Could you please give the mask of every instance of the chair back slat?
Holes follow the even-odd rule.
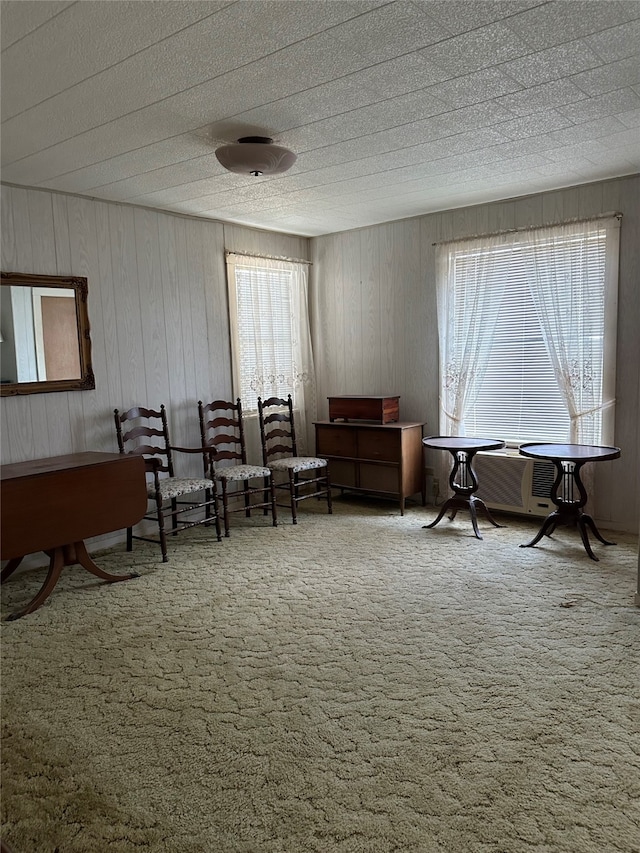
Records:
[[[165,407],[163,403],[158,410],[151,409],[139,406],[133,407],[124,412],[114,409],[114,416],[118,445],[120,453],[136,453],[147,458],[151,457],[160,459],[161,464],[158,470],[173,477],[174,473],[168,425]],[[157,444],[139,442],[140,438],[158,438],[162,440]],[[123,424],[134,421],[139,421],[123,432]]]
[[[290,394],[286,400],[272,396],[263,402],[258,396],[258,409],[263,459],[263,464],[267,466],[269,461],[286,456],[297,456],[297,444],[296,440],[292,398]],[[278,411],[264,412],[268,408],[273,408]]]
[[[133,407],[128,410],[120,414],[121,421],[143,418],[153,419],[156,418],[161,419],[161,411],[142,407]]]
[[[234,430],[239,426],[239,422],[236,418],[222,417],[216,417],[206,421],[205,424],[206,429],[216,430],[230,427]]]
[[[215,400],[206,404],[198,400],[198,409],[201,439],[202,446],[216,448],[215,460],[216,468],[221,461],[231,461],[246,465],[247,459],[241,401],[238,397],[235,401]],[[209,462],[208,458],[203,458],[206,472]]]
[[[160,437],[164,439],[165,435],[164,431],[162,429],[158,429],[145,426],[137,426],[123,433],[123,438],[124,442],[133,440],[142,436],[147,437]]]

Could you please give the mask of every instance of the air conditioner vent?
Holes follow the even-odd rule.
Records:
[[[477,496],[483,500],[489,509],[526,515],[546,516],[554,508],[550,498],[551,489],[555,478],[555,466],[546,460],[540,461],[518,455],[488,452],[476,454],[473,464],[479,483]]]
[[[522,479],[527,460],[520,457],[483,456],[477,456],[473,463],[479,482],[477,496],[487,503],[516,506],[524,510],[522,498]]]
[[[536,460],[533,464],[532,487],[531,492],[534,497],[549,498],[556,474],[556,469],[553,462]]]

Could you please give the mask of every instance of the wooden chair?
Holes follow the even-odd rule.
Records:
[[[132,550],[133,539],[159,543],[162,551],[162,561],[167,562],[167,542],[165,520],[171,519],[170,533],[174,535],[182,530],[202,524],[215,524],[217,539],[221,541],[220,521],[218,512],[216,483],[213,477],[213,450],[209,454],[204,448],[204,454],[209,457],[209,478],[176,477],[174,472],[173,452],[203,454],[203,448],[185,448],[171,445],[165,407],[161,404],[160,411],[136,406],[122,413],[115,409],[114,414],[118,445],[120,453],[136,453],[144,456],[147,470],[153,477],[148,483],[148,498],[155,503],[155,511],[144,516],[145,520],[153,520],[158,523],[159,538],[133,534],[133,528],[127,528],[127,552]],[[181,517],[186,513],[204,507],[204,517],[194,520],[192,516]],[[178,500],[183,497],[194,496],[204,491],[204,500],[193,497],[188,500]]]
[[[259,396],[257,401],[263,458],[263,462],[274,474],[287,473],[287,481],[283,483],[275,482],[275,487],[288,490],[293,524],[297,524],[297,503],[311,497],[326,497],[328,513],[332,514],[331,490],[329,485],[327,460],[316,457],[298,456],[292,398],[289,394],[287,399],[272,397],[263,401]],[[301,472],[308,472],[310,476],[301,476]]]
[[[273,527],[277,526],[277,514],[275,488],[271,470],[267,467],[248,465],[241,402],[239,397],[234,405],[232,401],[216,400],[206,404],[198,401],[199,420],[202,446],[215,449],[214,474],[216,482],[220,484],[224,521],[225,537],[229,536],[229,513],[244,511],[249,518],[252,510],[262,509],[265,517],[271,509]],[[209,458],[206,454],[203,460],[206,475],[208,470]],[[252,502],[253,495],[259,495],[259,500]],[[251,482],[261,479],[260,485]]]

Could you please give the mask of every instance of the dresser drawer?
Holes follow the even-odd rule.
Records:
[[[340,456],[353,458],[357,456],[357,433],[350,427],[338,425],[336,426],[316,425],[316,453],[320,456]]]
[[[330,459],[328,463],[329,480],[332,486],[356,487],[359,485],[358,480],[358,466],[356,462],[338,459]]]
[[[401,431],[377,430],[379,429],[358,429],[357,433],[358,439],[358,458],[381,461],[399,462],[401,457]]]

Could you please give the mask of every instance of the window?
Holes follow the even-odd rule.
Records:
[[[613,440],[613,400],[615,376],[615,331],[619,219],[611,218],[451,243],[438,247],[438,301],[441,365],[441,429],[447,434],[468,434],[501,438],[514,446],[528,440],[603,444]]]
[[[248,416],[257,412],[257,398],[286,397],[291,393],[296,411],[296,430],[302,444],[307,445],[307,423],[311,426],[315,413],[315,383],[308,314],[308,285],[307,264],[237,254],[228,252],[226,256],[230,314],[234,392],[242,400],[243,410]]]

